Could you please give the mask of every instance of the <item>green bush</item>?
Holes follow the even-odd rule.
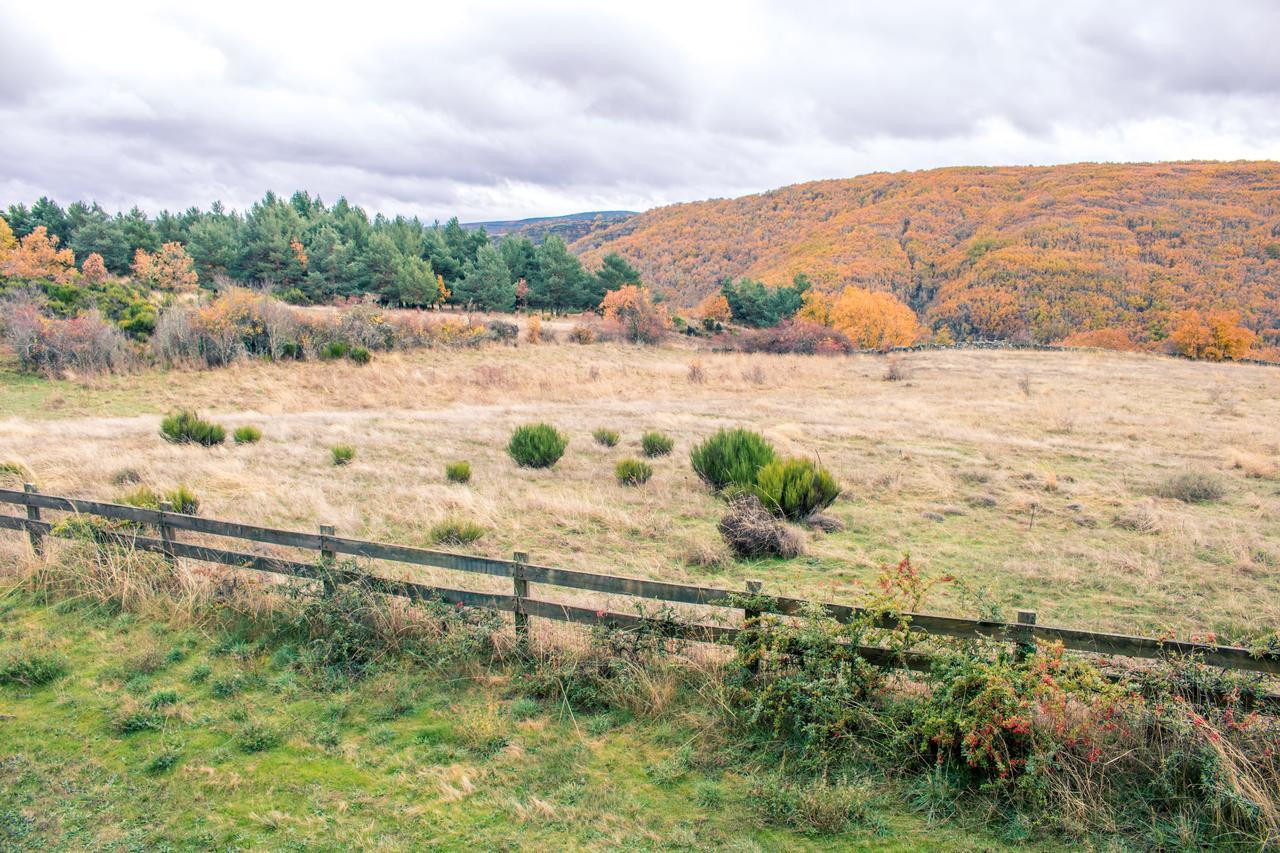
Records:
[[[248,721],[240,728],[235,737],[235,743],[238,749],[246,753],[257,753],[271,749],[278,745],[282,739],[278,731],[270,725],[254,721]]]
[[[351,349],[349,345],[344,342],[338,341],[332,341],[322,347],[319,352],[319,355],[322,360],[332,360],[344,358],[348,355]]]
[[[174,489],[161,493],[146,485],[140,485],[118,497],[118,502],[124,504],[141,508],[160,509],[162,503],[168,501],[172,506],[174,512],[190,515],[197,514],[200,504],[198,498],[184,485],[180,485]]]
[[[1161,497],[1174,499],[1189,503],[1207,503],[1219,501],[1225,495],[1225,488],[1221,479],[1212,473],[1195,471],[1190,471],[1171,476],[1161,483],[1157,491]]]
[[[348,354],[348,358],[353,362],[359,365],[364,365],[369,363],[372,357],[370,352],[366,347],[360,346],[356,346],[351,349]]]
[[[349,464],[354,458],[356,450],[353,446],[346,444],[342,444],[331,447],[330,451],[333,464],[337,466],[344,466]]]
[[[250,444],[258,442],[261,438],[262,434],[259,428],[252,426],[242,426],[235,429],[233,433],[233,437],[236,444]]]
[[[777,516],[793,521],[800,521],[828,507],[840,495],[841,489],[829,472],[811,460],[795,458],[787,458],[773,461],[759,470],[754,491],[764,506]]]
[[[482,537],[485,531],[483,527],[469,520],[453,517],[449,517],[433,526],[430,531],[431,540],[437,544],[460,545],[470,544]]]
[[[615,474],[619,484],[627,486],[636,486],[644,484],[652,477],[653,469],[648,463],[632,458],[627,458],[618,462],[615,468]]]
[[[508,446],[508,452],[512,459],[521,467],[548,468],[554,465],[561,458],[569,440],[551,425],[544,423],[519,426],[513,433]]]
[[[18,685],[26,687],[42,686],[51,683],[67,673],[68,667],[66,660],[57,654],[36,650],[21,650],[11,652],[0,659],[0,685]]]
[[[161,434],[168,441],[175,443],[193,443],[202,445],[207,447],[223,443],[226,437],[226,431],[224,427],[202,419],[194,412],[183,410],[165,416],[161,423]]]
[[[665,434],[655,431],[648,431],[641,437],[641,444],[645,456],[652,458],[669,454],[674,446],[674,440]]]
[[[604,428],[598,428],[593,431],[593,437],[598,444],[607,447],[613,447],[617,445],[620,439],[620,434],[615,430]]]
[[[198,498],[184,485],[179,484],[176,488],[165,493],[165,498],[172,506],[174,512],[189,515],[197,514],[200,504]]]
[[[719,491],[732,486],[747,490],[754,488],[758,473],[764,466],[774,461],[775,453],[769,442],[757,433],[744,429],[738,428],[729,430],[720,430],[693,448],[690,455],[693,470],[706,484]]]
[[[448,481],[453,483],[464,484],[469,482],[471,478],[471,467],[468,461],[457,461],[445,464],[445,474]]]

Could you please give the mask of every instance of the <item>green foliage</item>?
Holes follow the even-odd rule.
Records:
[[[1211,503],[1222,499],[1225,494],[1225,487],[1221,478],[1209,472],[1197,471],[1188,471],[1172,475],[1159,484],[1157,492],[1160,496],[1189,503]]]
[[[777,459],[761,468],[758,473],[754,492],[764,506],[776,515],[792,521],[804,520],[829,506],[839,496],[841,489],[829,472],[812,460],[795,458]]]
[[[742,428],[722,429],[693,448],[690,455],[693,470],[708,485],[719,492],[731,487],[748,490],[755,486],[758,473],[764,466],[774,461],[775,453],[771,444],[757,433]]]
[[[65,658],[57,653],[32,649],[20,649],[9,653],[0,659],[0,685],[17,685],[25,687],[37,687],[46,685],[64,676],[69,671],[69,665]]]
[[[234,740],[236,747],[242,752],[250,754],[266,751],[278,746],[282,741],[282,737],[279,731],[269,724],[259,721],[250,720],[241,725],[235,735]]]
[[[158,731],[163,728],[165,717],[163,713],[157,710],[138,706],[128,705],[117,714],[111,725],[112,730],[118,735],[128,735],[151,731]]]
[[[604,428],[597,428],[592,433],[594,440],[599,444],[606,447],[613,447],[617,445],[620,439],[620,434],[615,430]]]
[[[256,443],[261,440],[262,434],[260,429],[254,426],[248,425],[235,428],[233,434],[233,438],[236,444],[249,444]]]
[[[184,485],[180,484],[176,488],[165,493],[165,498],[171,503],[174,512],[189,515],[197,514],[199,507],[199,499]]]
[[[515,463],[521,467],[548,468],[556,464],[563,454],[569,439],[546,422],[519,426],[512,434],[508,447],[508,453]]]
[[[354,459],[356,452],[355,448],[351,445],[347,444],[339,444],[330,448],[330,452],[332,461],[335,466],[344,466],[350,464]]]
[[[347,357],[351,350],[351,346],[347,343],[342,341],[330,341],[320,348],[319,353],[319,357],[323,360],[337,360]]]
[[[0,462],[0,481],[10,480],[19,482],[25,481],[29,476],[29,472],[25,465],[18,462],[10,461]]]
[[[445,464],[445,474],[448,481],[453,483],[464,484],[470,482],[472,471],[470,463],[466,461],[456,461]]]
[[[171,414],[162,419],[160,431],[165,440],[174,443],[194,443],[208,447],[223,443],[226,437],[226,431],[224,427],[202,419],[194,411],[182,410]]]
[[[158,492],[146,485],[140,485],[120,496],[118,502],[132,506],[151,509],[160,509],[163,502],[169,502],[172,506],[172,511],[189,515],[197,514],[199,507],[199,500],[186,486],[181,484],[175,488],[163,493]]]
[[[653,469],[649,464],[633,458],[627,458],[618,462],[615,468],[615,475],[620,485],[629,486],[636,486],[644,484],[652,477]]]
[[[431,527],[430,536],[433,542],[455,546],[472,544],[484,535],[485,529],[471,520],[454,517],[449,517]]]
[[[803,304],[803,294],[809,289],[809,282],[803,275],[797,275],[792,286],[771,288],[759,282],[744,278],[736,282],[728,281],[722,286],[722,292],[728,302],[734,321],[743,325],[759,328],[774,326],[782,320],[794,316]]]
[[[363,346],[353,346],[348,353],[348,358],[354,363],[358,365],[366,365],[371,361],[372,357],[369,349]]]
[[[825,779],[798,780],[781,774],[768,774],[756,780],[749,793],[750,804],[766,825],[795,829],[806,834],[831,835],[845,832],[853,828],[883,829],[884,825],[873,806],[873,795],[865,785],[829,782]]]
[[[669,454],[674,447],[674,439],[660,432],[654,431],[648,431],[642,435],[641,444],[645,456],[652,458]]]
[[[516,307],[516,287],[512,272],[496,247],[486,244],[477,250],[475,263],[468,268],[463,278],[458,284],[453,295],[455,301],[486,311],[509,312]]]
[[[147,706],[153,709],[157,709],[172,706],[177,704],[179,698],[177,692],[169,689],[154,692],[147,699]]]

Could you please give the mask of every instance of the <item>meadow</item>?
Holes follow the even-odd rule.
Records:
[[[683,345],[524,344],[378,354],[370,364],[244,362],[215,371],[153,370],[74,380],[37,379],[8,370],[0,378],[0,461],[14,463],[4,486],[31,479],[46,493],[110,500],[143,483],[161,491],[184,485],[198,497],[202,516],[310,530],[332,523],[341,534],[430,547],[441,520],[470,520],[484,531],[465,551],[500,557],[525,550],[536,563],[737,588],[759,578],[767,591],[854,604],[871,596],[882,567],[906,555],[928,575],[951,575],[927,609],[967,616],[1037,609],[1041,623],[1184,636],[1250,637],[1280,618],[1280,373],[1271,368],[1096,352],[947,351],[829,357],[718,353]],[[0,688],[0,839],[8,846],[330,849],[434,846],[723,849],[991,849],[1045,839],[985,799],[937,794],[928,781],[862,773],[833,776],[798,794],[765,754],[746,751],[720,723],[711,679],[639,681],[651,690],[590,711],[559,695],[529,697],[520,665],[470,659],[392,660],[363,678],[319,684],[297,665],[298,649],[182,607],[107,608],[91,597],[49,598],[27,582],[3,586],[0,656],[17,661],[22,650],[52,649],[66,668],[47,685],[11,680]],[[845,489],[830,511],[844,529],[805,534],[805,554],[791,560],[732,560],[715,530],[725,506],[690,471],[689,448],[724,425],[757,428],[784,453],[819,457]],[[166,443],[158,432],[162,415],[188,407],[229,428],[259,427],[260,441],[207,448]],[[563,459],[551,470],[518,469],[505,452],[513,428],[536,420],[553,424],[570,437]],[[643,486],[620,486],[612,471],[650,429],[671,435],[675,445]],[[0,535],[4,565],[20,574],[32,565],[24,536]],[[580,632],[534,621],[541,642],[582,643]],[[1189,502],[1177,486],[1189,472],[1212,493]],[[445,464],[470,461],[470,483],[450,483]],[[693,649],[693,670],[706,674],[723,661]],[[1082,832],[1106,848],[1106,827],[1081,823]],[[595,442],[597,427],[620,432],[615,448]],[[351,462],[334,466],[331,447],[352,446]],[[448,578],[481,589],[489,578]],[[448,573],[422,569],[415,577],[442,580]]]

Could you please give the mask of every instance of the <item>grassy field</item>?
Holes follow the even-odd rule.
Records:
[[[767,590],[856,603],[882,564],[909,552],[919,567],[962,580],[932,603],[935,610],[970,615],[979,607],[1038,609],[1041,622],[1123,631],[1237,634],[1280,618],[1280,370],[1254,366],[1205,364],[1123,354],[960,351],[834,358],[727,354],[605,345],[526,346],[384,355],[363,369],[346,363],[254,364],[207,372],[153,371],[74,383],[0,374],[0,461],[19,461],[46,492],[111,499],[127,476],[162,489],[184,483],[199,496],[203,515],[309,529],[330,522],[342,533],[424,546],[432,526],[447,516],[465,517],[487,528],[474,550],[494,557],[527,550],[536,563],[735,586],[759,577]],[[723,505],[702,488],[688,466],[688,449],[698,439],[727,424],[757,427],[784,452],[819,456],[846,488],[833,510],[847,530],[809,536],[806,555],[793,561],[746,564],[726,560],[714,528]],[[203,449],[165,444],[156,430],[161,413],[188,405],[231,427],[249,423],[263,430],[260,444]],[[504,452],[512,427],[536,419],[553,423],[571,436],[565,459],[551,471],[518,470]],[[621,488],[611,477],[614,462],[637,451],[645,429],[667,431],[677,442],[645,488]],[[1184,471],[1204,472],[1224,489],[1219,500],[1192,504],[1160,494],[1167,478]],[[475,472],[470,486],[449,485],[442,466],[469,459]],[[353,464],[335,469],[327,448],[343,442],[357,448]],[[624,439],[612,450],[592,442],[593,427],[614,427]],[[25,548],[18,536],[4,536],[0,547],[15,557]],[[903,379],[886,381],[890,363]]]

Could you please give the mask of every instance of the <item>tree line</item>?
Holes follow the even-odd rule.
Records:
[[[120,277],[136,273],[138,258],[156,255],[168,244],[179,243],[192,260],[198,284],[211,287],[220,280],[268,287],[288,302],[311,304],[371,294],[387,305],[422,308],[450,304],[492,311],[510,311],[519,307],[565,313],[597,308],[607,291],[640,282],[639,272],[615,252],[603,258],[599,269],[588,272],[560,238],[551,235],[537,245],[525,236],[507,235],[495,243],[483,229],[464,229],[456,217],[442,225],[402,216],[370,215],[341,198],[331,206],[301,190],[286,200],[270,191],[243,214],[215,202],[207,211],[194,207],[180,213],[164,211],[153,218],[138,208],[110,214],[98,204],[75,201],[65,208],[45,196],[30,206],[13,204],[2,214],[16,240],[41,229],[63,249],[72,251],[77,267],[96,255],[107,272]]]

